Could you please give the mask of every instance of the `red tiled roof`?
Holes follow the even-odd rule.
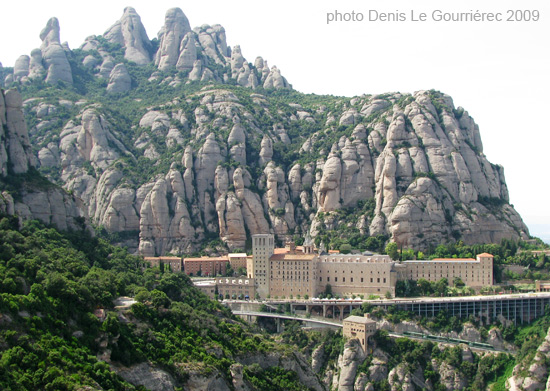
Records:
[[[478,254],[478,256],[485,257],[495,257],[491,254],[487,253],[481,253],[483,254]]]
[[[274,250],[274,254],[285,254],[289,252],[290,251],[285,248],[275,248]]]
[[[475,259],[471,258],[436,258],[432,260],[435,261],[475,261]]]
[[[211,261],[209,262],[216,261],[228,261],[228,258],[226,257],[203,257],[199,258],[184,258],[184,262],[198,262]]]

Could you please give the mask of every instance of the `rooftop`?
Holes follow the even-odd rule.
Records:
[[[175,261],[183,259],[181,257],[171,256],[161,256],[159,257],[144,257],[144,260],[150,261],[151,260],[162,260],[167,261],[171,260]]]
[[[375,321],[366,317],[352,315],[344,319],[344,322],[351,322],[356,323],[367,324],[376,323]]]
[[[283,261],[291,261],[295,260],[304,261],[311,261],[314,257],[315,259],[316,254],[291,253],[281,253],[279,254],[275,254],[270,257],[270,260]]]
[[[212,261],[228,261],[228,257],[225,256],[221,257],[212,257],[202,256],[204,257],[196,258],[184,258],[184,262],[193,262]]]

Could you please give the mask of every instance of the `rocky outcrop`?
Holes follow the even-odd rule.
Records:
[[[317,376],[310,368],[305,357],[301,353],[297,352],[291,354],[283,355],[274,351],[273,353],[259,353],[247,356],[237,357],[236,360],[243,365],[249,365],[256,364],[262,369],[266,369],[277,366],[289,371],[295,372],[301,384],[302,384],[309,389],[317,391],[324,391],[325,387],[322,385]]]
[[[104,36],[109,42],[121,45],[124,49],[126,59],[140,65],[147,65],[151,60],[150,51],[152,50],[152,46],[139,16],[133,7],[126,7],[120,20],[119,20],[104,33]]]
[[[142,363],[128,367],[124,367],[111,365],[111,369],[124,379],[126,381],[136,386],[142,386],[148,390],[157,391],[171,391],[175,390],[176,382],[170,374],[163,370],[155,367],[148,363]]]
[[[444,387],[447,391],[460,390],[465,388],[468,384],[469,380],[466,375],[457,370],[456,368],[446,362],[442,362],[440,363],[432,359],[432,365],[435,371],[439,372],[440,378],[440,382]]]
[[[284,144],[290,142],[283,117],[265,132],[258,128],[255,117],[234,93],[219,88],[198,93],[196,106],[184,113],[179,102],[147,111],[136,125],[145,130],[132,140],[135,149],[153,162],[161,156],[152,138],[161,138],[168,148],[185,147],[180,174],[185,185],[181,197],[188,203],[187,212],[196,225],[195,240],[185,234],[177,245],[174,240],[177,230],[168,235],[171,248],[190,248],[199,241],[203,232],[216,232],[232,248],[242,248],[248,234],[274,232],[282,241],[296,228],[315,236],[323,228],[335,229],[340,224],[338,212],[341,208],[353,208],[368,201],[375,208],[358,213],[356,226],[363,235],[390,235],[397,243],[416,248],[461,237],[466,243],[488,242],[525,235],[527,231],[519,216],[507,202],[508,195],[501,168],[489,164],[476,148],[482,148],[475,125],[462,114],[460,121],[462,127],[449,134],[453,121],[449,119],[445,134],[431,110],[435,99],[444,100],[457,122],[449,97],[422,92],[407,97],[408,106],[388,106],[371,114],[367,124],[364,116],[348,108],[341,112],[358,117],[347,125],[349,131],[330,144],[330,152],[314,149],[323,139],[313,134],[303,141],[300,154],[318,156],[314,161],[303,164],[294,163],[284,167],[278,164],[274,141]],[[128,148],[120,143],[121,135],[114,134],[99,108],[85,108],[78,120],[68,122],[61,133],[59,145],[50,143],[42,147],[39,154],[41,165],[52,167],[61,166],[63,182],[89,205],[89,214],[116,231],[135,230],[135,217],[114,218],[113,211],[120,209],[99,201],[102,196],[110,199],[111,195],[98,188],[99,183],[109,183],[119,177],[106,169],[119,158],[128,154]],[[165,247],[166,232],[153,229],[142,235],[142,249],[156,253]],[[56,106],[37,105],[34,109],[42,121],[55,114]],[[135,197],[133,209],[144,230],[150,223],[149,217],[141,219],[141,206]],[[81,166],[87,161],[102,172],[92,175]],[[306,110],[300,105],[293,105],[288,120]],[[265,100],[254,97],[254,110],[263,110]],[[441,143],[451,153],[443,156],[435,147]],[[125,186],[121,176],[108,192]],[[375,115],[381,112],[393,121],[379,122]],[[113,199],[134,199],[126,190]],[[476,195],[474,200],[461,190],[469,186]],[[363,106],[380,98],[363,98]],[[159,178],[149,178],[150,190]],[[256,179],[247,167],[256,167]],[[241,63],[234,57],[236,68]],[[454,150],[467,152],[458,155]]]
[[[262,86],[267,89],[290,89],[291,87],[287,80],[281,74],[280,70],[274,66],[269,72]]]
[[[179,49],[179,56],[177,60],[176,67],[179,70],[192,70],[197,59],[197,51],[196,47],[197,45],[194,33],[189,32],[186,33],[181,41]]]
[[[189,46],[194,44],[194,39],[187,34],[191,32],[191,28],[187,18],[180,8],[172,8],[166,12],[164,25],[159,33],[159,39],[160,43],[159,48],[155,56],[155,63],[161,71],[171,67],[175,67],[180,58],[180,54],[183,50],[187,50],[182,59],[180,66],[181,69],[188,68],[196,58],[192,60],[192,50]],[[182,42],[184,37],[186,37],[186,43]]]
[[[69,195],[60,188],[48,182],[34,173],[33,178],[26,179],[20,188],[15,190],[14,195],[4,191],[0,197],[0,211],[18,216],[22,219],[38,219],[47,224],[51,224],[62,230],[86,228],[85,212],[80,201]],[[21,96],[17,90],[0,91],[0,152],[0,172],[3,179],[9,175],[26,174],[36,166],[36,159],[32,153],[27,129],[24,119]]]
[[[0,130],[0,172],[3,177],[7,177],[8,173],[20,174],[26,172],[35,165],[35,158],[33,155],[26,125],[24,119],[21,96],[17,90],[0,91],[0,123],[2,127]]]
[[[45,27],[40,34],[40,38],[42,41],[41,50],[44,67],[47,71],[46,80],[47,83],[54,84],[60,81],[66,82],[72,84],[73,80],[72,75],[72,71],[63,47],[60,42],[60,37],[59,33],[60,29],[58,20],[55,17],[50,19]]]
[[[109,83],[107,87],[107,93],[121,93],[128,92],[131,88],[131,78],[124,64],[117,64],[113,69],[110,74],[109,79]]]
[[[507,389],[511,391],[531,391],[548,389],[547,385],[550,381],[549,373],[550,369],[548,364],[550,357],[550,328],[545,338],[534,354],[530,354],[524,358],[523,362],[518,363],[514,368],[512,375],[506,382]]]
[[[30,62],[30,57],[26,55],[22,55],[16,60],[13,71],[13,79],[16,81],[20,81],[24,82],[28,79]]]
[[[338,391],[353,391],[358,364],[363,361],[365,357],[365,353],[362,349],[358,340],[352,339],[345,344],[343,353],[338,357],[338,367],[339,369],[337,387]]]
[[[139,249],[140,253],[149,256],[157,254],[190,252],[195,236],[195,232],[185,198],[185,186],[181,173],[173,167],[164,178],[159,178],[147,194],[141,205],[140,212],[140,223],[139,228],[140,236]]]
[[[273,232],[282,242],[292,235],[309,232],[311,236],[342,227],[364,237],[382,235],[402,246],[420,249],[461,239],[465,244],[527,238],[528,230],[510,203],[503,168],[486,160],[478,126],[465,109],[455,107],[451,97],[435,91],[419,91],[412,94],[395,93],[344,98],[303,99],[292,94],[281,97],[230,91],[222,86],[204,86],[195,93],[181,94],[180,88],[196,89],[186,83],[228,83],[254,88],[259,85],[266,89],[291,88],[279,70],[260,57],[250,64],[240,46],[228,47],[223,26],[206,24],[192,29],[181,9],[169,9],[159,37],[158,50],[151,60],[152,46],[134,9],[128,7],[120,20],[107,31],[103,38],[124,48],[126,60],[140,64],[154,62],[159,69],[146,79],[140,71],[134,72],[134,65],[115,61],[116,55],[101,37],[89,36],[81,47],[85,53],[75,65],[81,71],[107,80],[107,92],[124,94],[132,87],[145,91],[162,91],[168,98],[149,108],[143,98],[135,98],[131,116],[121,119],[117,104],[108,110],[82,101],[65,103],[28,100],[29,115],[37,114],[31,132],[35,138],[41,169],[58,179],[52,172],[57,169],[61,173],[59,184],[83,199],[95,223],[106,224],[111,230],[134,231],[137,248],[136,217],[142,227],[149,227],[149,220],[140,218],[141,204],[160,178],[168,176],[170,163],[176,163],[184,184],[182,195],[195,228],[195,239],[183,238],[177,245],[171,232],[168,248],[199,246],[205,234],[217,233],[230,247],[241,247],[247,234]],[[59,42],[59,24],[52,18],[42,35],[43,47],[19,59],[11,79],[25,84],[36,78],[61,79],[68,66],[66,50]],[[165,249],[165,232],[155,229],[144,235],[142,248]],[[135,173],[139,159],[149,161],[154,172],[145,178]],[[121,200],[134,204],[120,216]],[[0,165],[7,168],[5,155],[0,151]],[[97,119],[92,121],[90,110],[95,111]],[[117,202],[112,206],[101,198]]]

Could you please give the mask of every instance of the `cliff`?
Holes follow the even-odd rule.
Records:
[[[61,188],[52,184],[39,174],[35,168],[37,159],[33,154],[26,125],[24,119],[21,96],[17,90],[0,91],[0,122],[3,126],[0,130],[0,184],[2,191],[0,195],[0,211],[12,215],[16,215],[25,220],[34,219],[40,220],[47,224],[52,224],[61,229],[79,229],[87,227],[83,205],[75,197],[71,196]]]
[[[240,46],[228,47],[225,30],[219,25],[192,28],[181,9],[170,9],[157,39],[150,41],[135,10],[127,6],[121,19],[102,35],[89,37],[79,49],[64,51],[71,68],[74,87],[59,84],[49,87],[43,71],[33,78],[30,63],[22,61],[5,83],[15,83],[25,96],[25,110],[39,170],[81,199],[92,222],[124,238],[125,244],[145,255],[190,252],[218,238],[232,249],[244,249],[251,234],[273,232],[279,240],[308,232],[319,241],[339,238],[361,248],[370,247],[365,238],[391,239],[401,246],[422,249],[445,242],[484,243],[528,237],[528,229],[510,203],[503,167],[490,163],[485,156],[479,128],[466,110],[455,106],[450,96],[436,91],[366,95],[350,98],[304,95],[293,91],[279,70],[258,57],[253,64],[246,61]],[[58,45],[59,25],[49,21],[43,46]],[[47,98],[40,91],[62,89]]]

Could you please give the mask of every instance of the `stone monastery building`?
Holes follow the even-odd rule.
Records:
[[[365,253],[361,254],[329,254],[322,247],[316,250],[310,237],[306,238],[303,246],[296,246],[291,242],[287,242],[285,248],[275,248],[273,234],[262,234],[252,236],[253,255],[247,266],[248,278],[254,278],[256,283],[256,291],[262,298],[271,297],[309,296],[314,297],[326,291],[329,284],[333,294],[342,296],[378,294],[383,296],[387,291],[394,297],[397,280],[416,280],[423,278],[429,281],[436,281],[446,277],[451,285],[457,276],[468,286],[476,288],[493,284],[493,256],[485,253],[478,255],[476,259],[442,259],[395,262],[387,255]]]

